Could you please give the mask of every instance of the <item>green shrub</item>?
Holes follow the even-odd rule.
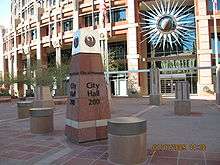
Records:
[[[1,90],[0,92],[0,96],[11,96],[7,90]]]

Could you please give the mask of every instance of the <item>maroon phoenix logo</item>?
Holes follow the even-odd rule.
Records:
[[[92,47],[96,44],[96,42],[95,38],[91,35],[85,37],[85,42],[87,46]]]

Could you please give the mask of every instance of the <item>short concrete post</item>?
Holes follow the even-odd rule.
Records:
[[[53,112],[54,108],[33,108],[31,109],[30,110],[30,127],[31,133],[40,133],[38,134],[44,133],[48,133],[53,131]]]
[[[174,103],[174,111],[175,115],[190,115],[191,111],[191,106],[190,95],[189,82],[187,81],[179,81],[181,82],[176,82],[175,91],[176,89],[175,94],[175,98],[176,96]]]
[[[150,103],[151,105],[155,105],[159,106],[161,102],[161,98],[160,85],[160,72],[159,68],[151,68],[150,73]]]
[[[145,162],[147,157],[146,150],[146,120],[141,119],[134,117],[118,117],[120,118],[111,119],[108,123],[108,134],[109,156],[109,162],[116,163],[114,164],[133,165],[139,164]]]
[[[17,109],[18,119],[30,118],[29,117],[29,111],[33,106],[33,101],[19,101],[21,102],[17,102]]]

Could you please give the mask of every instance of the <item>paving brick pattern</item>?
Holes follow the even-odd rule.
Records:
[[[112,106],[112,117],[123,116],[136,116],[148,119],[147,120],[147,161],[143,164],[150,165],[220,165],[220,108],[214,104],[213,100],[202,99],[202,100],[195,97],[197,99],[192,101],[192,111],[191,116],[185,117],[175,116],[173,113],[173,99],[163,99],[163,105],[159,107],[148,105],[148,98],[114,98]],[[10,103],[0,103],[0,165],[30,165],[34,164],[39,165],[44,165],[48,164],[57,165],[112,165],[108,160],[108,151],[107,140],[85,143],[79,144],[75,144],[67,140],[64,135],[64,123],[66,107],[65,105],[58,105],[56,106],[54,122],[55,131],[53,133],[41,135],[31,134],[29,130],[29,119],[17,119],[16,102]],[[198,150],[193,152],[189,150],[185,151],[152,151],[151,149],[153,144],[180,144],[178,143],[187,144],[205,144],[207,148],[206,152]]]

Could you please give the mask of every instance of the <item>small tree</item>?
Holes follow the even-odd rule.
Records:
[[[57,66],[49,66],[48,69],[48,73],[53,79],[53,84],[56,84],[57,88],[57,91],[56,92],[60,95],[64,95],[65,91],[65,81],[67,77],[69,74],[69,65],[59,65]]]
[[[45,67],[47,66],[41,66],[39,67],[35,70],[35,72],[34,81],[37,87],[38,86],[49,86],[50,88],[51,89],[52,89],[54,80],[53,81],[53,77],[50,73],[48,68]]]
[[[137,87],[138,86],[136,77],[135,76],[131,74],[129,78],[128,79],[128,95],[131,97],[139,97],[140,96],[140,92]]]
[[[49,74],[48,69],[44,66],[42,66],[32,65],[26,73],[20,72],[22,73],[18,74],[17,81],[17,83],[22,83],[28,86],[28,89],[26,93],[26,96],[34,96],[33,91],[31,89],[32,86],[36,91],[36,87],[39,86],[49,86],[51,90],[52,89],[53,83],[53,79],[51,75]]]
[[[126,64],[125,59],[117,58],[116,57],[116,51],[111,51],[113,52],[109,52],[108,57],[108,67],[109,71],[122,71],[126,70]],[[105,68],[107,67],[106,65]]]
[[[26,73],[21,72],[15,77],[11,75],[7,75],[4,81],[0,81],[0,86],[3,85],[8,86],[12,86],[11,90],[12,89],[13,91],[13,87],[12,85],[16,83],[20,83],[24,84],[28,86],[28,91],[30,92],[32,86],[34,89],[38,86],[49,86],[52,91],[54,84],[56,84],[57,85],[58,93],[63,95],[64,94],[64,90],[65,84],[64,82],[69,73],[69,65],[51,66],[47,67],[42,65],[41,66],[33,65],[26,71]],[[30,93],[27,93],[28,97]]]
[[[13,86],[16,82],[17,84],[17,78],[14,77],[14,75],[8,73],[7,75],[6,73],[4,80],[3,79],[0,83],[2,86],[3,84],[5,88],[4,92],[5,91],[4,93],[8,93],[7,96],[8,94],[9,96],[9,92],[7,92],[11,87],[11,96],[14,96],[15,94],[14,90],[14,86]]]
[[[0,96],[10,96],[10,95],[7,88],[4,88],[6,87],[2,85],[4,85],[4,81],[2,80],[0,80]]]

